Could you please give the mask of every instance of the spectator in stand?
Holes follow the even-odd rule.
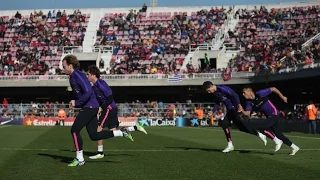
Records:
[[[189,16],[184,12],[177,13],[171,16],[171,13],[151,13],[147,18],[143,7],[138,13],[130,11],[128,15],[124,14],[107,14],[105,18],[101,19],[100,24],[100,28],[97,32],[97,46],[102,45],[109,45],[113,46],[114,50],[110,65],[111,69],[111,73],[122,74],[134,73],[138,74],[154,73],[154,69],[157,69],[157,72],[162,74],[176,72],[180,69],[186,54],[189,52],[189,45],[194,46],[210,44],[212,39],[227,17],[227,13],[224,8],[213,8],[209,11],[205,10],[194,12]]]
[[[311,58],[310,47],[302,51],[302,44],[314,36],[319,32],[319,27],[318,23],[319,17],[318,15],[319,7],[314,6],[310,7],[297,7],[289,8],[271,9],[268,11],[263,5],[260,9],[256,8],[253,10],[242,9],[237,11],[235,14],[240,19],[235,31],[228,33],[229,37],[226,41],[237,46],[241,45],[241,52],[237,57],[235,62],[231,63],[231,67],[236,67],[238,71],[248,71],[248,67],[251,66],[254,71],[261,71],[265,65],[268,69],[273,69],[275,73],[278,68],[279,60],[282,65],[282,67],[304,63],[306,59],[310,62],[309,58]],[[313,54],[318,54],[320,51],[313,51]],[[311,47],[314,50],[314,42]]]
[[[316,134],[317,134],[316,127],[317,111],[318,111],[314,104],[312,100],[310,100],[308,105],[306,109],[306,113],[308,122],[309,129],[309,133],[312,134],[312,130],[313,128],[313,133]]]
[[[13,18],[6,16],[0,17],[0,75],[38,75],[49,74],[49,67],[57,67],[61,58],[63,46],[81,46],[83,41],[86,23],[86,16],[83,16],[79,10],[75,13],[70,15],[66,15],[65,10],[63,14],[60,11],[56,14],[54,9],[52,14],[50,10],[46,16],[40,9],[39,13],[35,11],[28,16],[22,16],[18,11]]]
[[[3,108],[7,109],[8,107],[8,102],[6,98],[4,98],[3,101]]]

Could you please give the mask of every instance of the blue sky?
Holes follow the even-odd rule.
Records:
[[[148,5],[151,0],[1,0],[0,10],[12,10],[35,9],[51,9],[55,8],[64,9],[87,8],[97,8],[120,7],[140,7],[145,1]],[[248,4],[263,4],[281,2],[294,2],[294,0],[257,0],[229,0],[225,1],[217,0],[158,0],[158,6],[206,6],[225,5]],[[300,0],[301,3],[304,0]],[[298,2],[298,0],[295,1]]]

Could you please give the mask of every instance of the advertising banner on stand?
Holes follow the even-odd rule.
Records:
[[[59,118],[52,117],[52,118],[39,117],[35,117],[33,118],[25,118],[23,121],[23,125],[28,126],[54,126],[56,125]],[[70,118],[66,118],[64,121],[64,126],[72,126],[75,119],[76,118],[72,117]]]
[[[137,118],[135,117],[118,117],[119,123],[120,121],[120,126],[134,126],[136,124]]]
[[[22,124],[22,119],[21,121],[21,125],[30,126],[55,126],[59,120],[59,118],[51,117],[53,118],[35,117],[33,118],[25,118]],[[137,119],[136,117],[129,117],[127,118],[123,117],[119,117],[120,126],[134,126]],[[72,117],[70,118],[66,118],[64,121],[64,126],[72,126],[75,119],[76,118]]]
[[[175,119],[161,118],[153,117],[155,118],[138,118],[138,123],[139,121],[142,125],[143,126],[176,126],[176,121]]]
[[[4,117],[0,117],[0,126],[3,125],[22,125],[23,123],[23,119],[21,118],[12,118]]]

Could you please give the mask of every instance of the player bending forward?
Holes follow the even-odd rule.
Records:
[[[73,138],[76,151],[76,158],[67,166],[81,166],[85,164],[83,153],[83,143],[80,131],[86,126],[87,131],[91,140],[98,141],[96,140],[106,139],[114,137],[123,137],[127,138],[132,139],[130,132],[123,128],[124,129],[113,131],[105,130],[97,133],[98,124],[97,115],[99,108],[99,104],[92,90],[91,85],[87,78],[85,74],[76,69],[80,66],[76,56],[72,55],[66,55],[63,60],[63,66],[64,72],[70,76],[69,81],[72,88],[75,99],[70,101],[70,108],[79,107],[81,108],[71,128],[71,134]]]
[[[267,96],[271,94],[273,92],[279,95],[279,96],[283,101],[287,103],[287,98],[284,96],[282,94],[277,88],[273,87],[265,89],[255,92],[253,92],[252,88],[248,87],[247,88],[243,88],[243,96],[248,100],[246,103],[245,110],[241,107],[240,106],[239,111],[243,113],[246,116],[250,116],[252,110],[253,111],[259,111],[264,114],[267,118],[265,121],[265,123],[262,128],[268,131],[272,132],[282,141],[278,142],[276,146],[275,151],[277,151],[282,147],[280,146],[284,143],[292,148],[292,153],[289,155],[294,155],[298,152],[300,148],[294,144],[285,136],[284,136],[279,127],[279,122],[281,119],[280,113],[279,111],[268,98]],[[274,134],[269,134],[270,138],[273,138]]]
[[[266,142],[267,144],[266,136],[250,127],[246,122],[242,121],[240,116],[237,112],[238,108],[242,107],[240,103],[239,96],[230,88],[226,86],[222,85],[214,85],[211,81],[207,81],[203,83],[203,88],[208,92],[206,93],[211,93],[215,96],[216,100],[216,104],[215,105],[209,113],[210,116],[215,112],[218,110],[220,103],[224,103],[226,107],[227,111],[226,116],[227,118],[221,121],[221,126],[226,136],[228,144],[227,146],[222,152],[226,153],[234,150],[234,146],[232,142],[229,126],[231,120],[235,124],[240,131],[257,136],[263,141],[266,146]]]
[[[107,127],[110,130],[115,131],[119,127],[118,114],[118,109],[116,103],[114,102],[111,88],[109,86],[104,80],[100,79],[100,71],[96,66],[92,65],[88,67],[88,73],[87,73],[89,81],[93,83],[93,87],[92,87],[100,106],[102,110],[100,114],[99,120],[98,123],[99,127],[98,128],[98,132],[100,132],[103,128]],[[103,141],[99,139],[98,144],[98,151],[96,155],[88,157],[91,159],[100,159],[104,157],[103,148]],[[146,130],[145,130],[139,122],[137,122],[135,126],[126,128],[129,131],[133,131],[137,130],[147,134]],[[133,141],[133,137],[131,140]]]

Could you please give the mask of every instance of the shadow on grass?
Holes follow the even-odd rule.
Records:
[[[202,148],[186,147],[166,147],[164,148],[173,149],[182,149],[187,151],[190,150],[204,151],[211,152],[222,152],[222,150],[221,149],[207,148]],[[266,152],[256,150],[252,151],[254,150],[233,150],[236,152],[247,154],[261,154],[274,155],[274,153]]]
[[[58,160],[63,163],[71,163],[74,158],[72,158],[68,156],[64,156],[49,154],[43,153],[39,153],[36,155],[43,156],[53,158],[53,159]],[[93,160],[88,159],[87,161],[86,159],[86,163],[106,163],[104,162],[113,163],[122,163],[118,161],[105,160],[101,161]]]

